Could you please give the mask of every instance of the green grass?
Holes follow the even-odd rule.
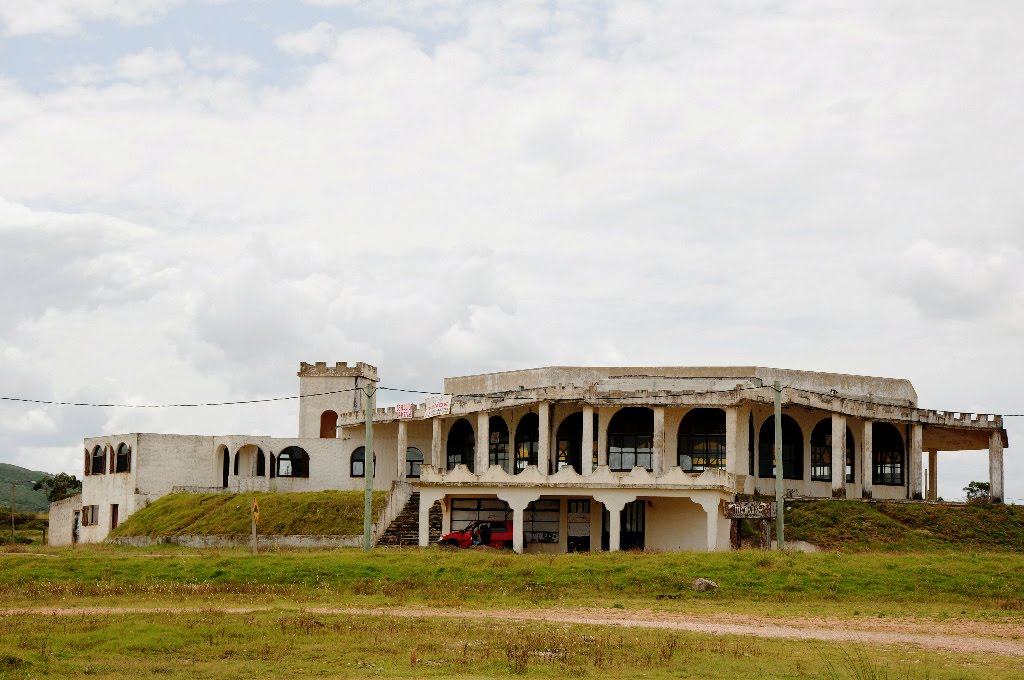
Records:
[[[998,504],[963,505],[955,506],[927,504],[820,500],[816,501],[795,501],[787,504],[786,537],[791,540],[803,540],[829,550],[906,552],[963,549],[970,551],[1024,551],[1024,507]]]
[[[0,553],[0,601],[19,607],[46,604],[173,603],[184,597],[219,603],[349,603],[357,605],[426,605],[448,607],[500,608],[561,606],[622,607],[713,612],[746,612],[784,615],[965,617],[1024,620],[1024,556],[1007,553],[837,554],[765,553],[750,550],[725,553],[604,553],[551,555],[519,555],[494,551],[427,549],[378,549],[367,555],[356,549],[283,552],[252,556],[241,550],[193,551],[170,546],[158,550],[105,547],[57,550],[41,556]],[[699,594],[691,589],[692,580],[700,575],[720,583],[717,591]]]
[[[45,491],[41,490],[37,491],[32,488],[34,482],[45,477],[51,477],[49,473],[31,470],[7,463],[0,463],[0,503],[10,505],[10,486],[13,481],[16,487],[14,502],[17,511],[36,512],[47,511],[49,506]],[[0,520],[5,516],[1,513]]]
[[[437,677],[712,678],[735,677],[780,678],[1019,678],[1019,659],[995,655],[969,655],[895,647],[877,647],[809,641],[790,641],[600,626],[318,614],[278,611],[238,614],[200,611],[187,613],[51,616],[18,615],[0,618],[0,677],[36,677],[43,675],[131,679],[152,676],[202,678],[299,677]]]
[[[111,533],[110,537],[201,535],[237,535],[250,533],[250,509],[253,498],[258,499],[260,510],[260,533],[266,535],[358,535],[363,533],[364,494],[360,491],[324,491],[297,493],[195,494],[170,494],[135,512]],[[381,511],[386,500],[386,492],[374,492],[373,505],[374,518]]]

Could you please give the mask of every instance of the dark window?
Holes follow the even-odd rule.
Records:
[[[419,478],[421,475],[421,468],[423,461],[423,454],[417,447],[407,447],[406,458],[405,476],[409,478]]]
[[[572,414],[564,419],[558,429],[556,437],[555,471],[570,465],[578,473],[583,473],[583,454],[582,450],[583,428],[583,411]],[[597,450],[598,430],[597,417],[595,413],[592,420],[593,436],[591,450],[588,454],[587,464],[593,469],[597,466]]]
[[[652,471],[653,433],[653,412],[650,408],[640,407],[630,407],[622,409],[613,416],[609,425],[608,446],[608,463],[612,471],[628,471],[635,467],[643,467]]]
[[[117,528],[119,521],[119,504],[111,504],[111,524],[110,528],[113,529]]]
[[[793,418],[783,413],[782,420],[782,443],[783,475],[784,479],[794,479],[799,480],[804,478],[803,461],[803,445],[802,432],[799,426]],[[775,436],[774,416],[770,416],[763,423],[759,432],[759,473],[761,478],[771,478],[775,477],[774,458]]]
[[[275,455],[272,451],[270,454],[270,478],[272,479],[277,476],[277,460]]]
[[[365,447],[361,446],[353,451],[350,460],[350,476],[356,478],[365,478]],[[376,475],[376,459],[374,456],[374,478]]]
[[[96,446],[93,450],[91,456],[91,475],[104,474],[106,463],[106,452],[104,447]]]
[[[903,486],[904,482],[903,468],[904,454],[904,441],[898,429],[890,423],[876,423],[872,424],[872,445],[873,483],[879,485]]]
[[[724,468],[726,453],[726,429],[725,412],[716,408],[700,408],[689,411],[683,418],[678,430],[678,465],[682,470],[698,472],[711,468]]]
[[[475,440],[473,428],[466,419],[461,418],[454,423],[449,431],[447,443],[447,470],[452,470],[459,464],[466,465],[470,472],[474,471]]]
[[[119,473],[126,472],[130,472],[131,466],[131,447],[124,443],[122,443],[117,447],[115,472]]]
[[[255,475],[261,477],[266,475],[266,458],[264,453],[261,449],[257,449],[256,462],[256,470]]]
[[[538,465],[539,419],[537,414],[527,413],[520,421],[516,429],[515,440],[515,474],[522,472],[528,465]]]
[[[290,446],[282,450],[277,457],[277,477],[284,477],[309,478],[309,457],[306,451],[300,447]]]
[[[509,473],[509,430],[504,418],[497,416],[491,416],[489,419],[489,443],[488,447],[489,455],[489,465],[499,467]]]
[[[820,421],[811,432],[811,480],[816,481],[831,481],[832,467],[832,422],[831,417]],[[847,427],[845,445],[846,451],[845,456],[846,460],[845,481],[851,484],[854,480],[854,447],[852,431]]]

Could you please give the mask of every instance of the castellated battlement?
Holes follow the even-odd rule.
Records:
[[[363,362],[357,362],[354,366],[349,366],[348,362],[336,362],[334,366],[328,366],[326,362],[317,362],[313,363],[301,362],[297,376],[302,377],[360,377],[377,380],[377,367]]]

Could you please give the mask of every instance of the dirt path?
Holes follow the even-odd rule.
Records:
[[[600,609],[465,610],[437,608],[380,608],[302,607],[295,610],[319,614],[376,615],[518,621],[538,621],[590,625],[603,625],[674,630],[711,634],[745,635],[766,638],[778,638],[890,645],[908,645],[966,653],[986,653],[1024,657],[1024,622],[1002,624],[967,620],[934,621],[917,619],[777,618],[725,614],[697,615],[636,610]],[[172,608],[89,607],[77,608],[32,608],[0,610],[0,616],[27,614],[63,616],[156,613],[218,612],[240,614],[273,610],[266,607],[216,607]]]

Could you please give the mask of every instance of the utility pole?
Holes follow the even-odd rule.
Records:
[[[774,391],[774,434],[775,444],[774,448],[775,462],[776,496],[777,512],[776,523],[777,547],[780,551],[784,549],[784,492],[782,446],[781,403],[781,391],[780,382],[776,380],[773,387]]]
[[[366,396],[365,407],[365,436],[364,459],[365,490],[364,503],[364,528],[363,547],[364,551],[369,552],[372,546],[372,501],[374,478],[373,429],[373,418],[375,410],[375,385],[371,382],[362,390]]]

